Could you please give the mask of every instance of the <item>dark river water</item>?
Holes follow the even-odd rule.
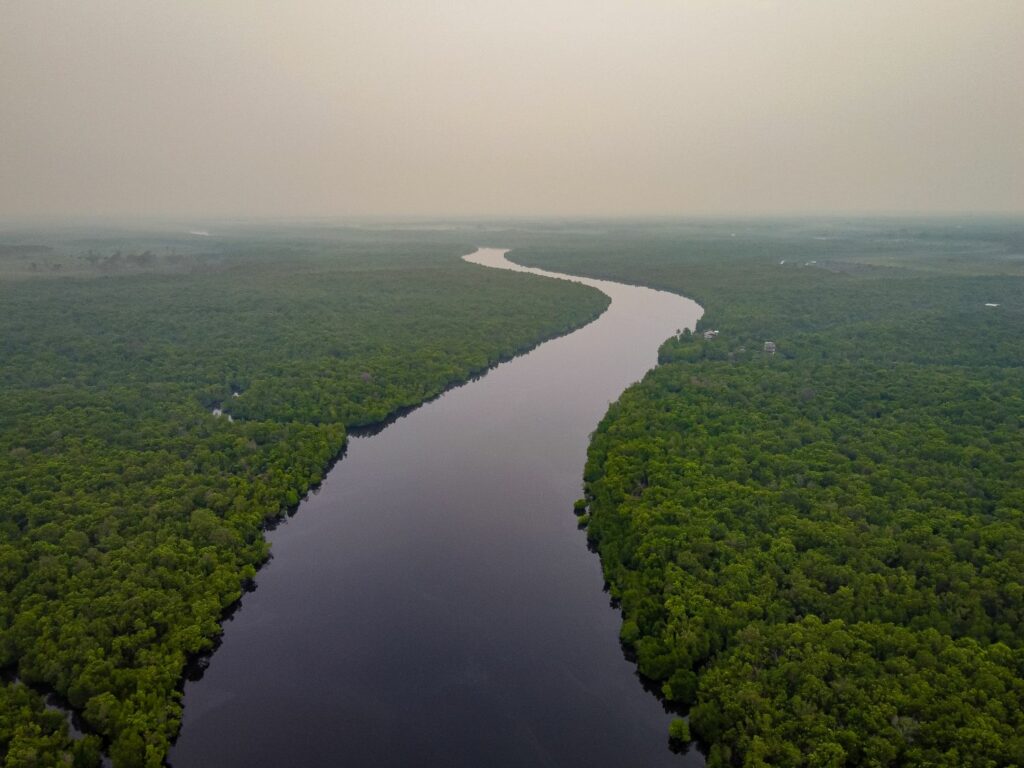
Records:
[[[673,755],[666,744],[669,716],[655,697],[644,690],[617,642],[620,618],[603,591],[599,561],[576,526],[571,503],[579,497],[588,439],[611,402],[655,364],[658,345],[679,328],[692,327],[702,312],[696,303],[672,294],[596,280],[579,280],[610,294],[613,304],[596,322],[514,360],[410,413],[373,437],[352,438],[347,453],[290,521],[270,533],[274,557],[258,574],[256,591],[244,597],[202,679],[186,684],[183,729],[169,759],[174,768],[317,766],[703,766],[700,754]],[[500,250],[482,249],[466,259],[490,267],[514,268]]]

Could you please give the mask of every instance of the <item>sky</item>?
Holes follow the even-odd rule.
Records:
[[[0,0],[0,217],[669,216],[877,213],[1024,213],[1024,0],[962,0],[679,0],[413,1],[275,0]]]

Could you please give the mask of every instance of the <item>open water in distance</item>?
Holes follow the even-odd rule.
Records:
[[[174,768],[278,766],[435,766],[458,767],[589,766],[702,766],[700,754],[672,755],[667,746],[668,716],[656,698],[644,690],[618,644],[619,612],[610,608],[597,556],[589,551],[570,508],[580,495],[588,438],[612,401],[656,363],[657,348],[679,328],[692,328],[702,311],[696,303],[673,294],[597,280],[578,279],[611,295],[612,305],[597,321],[569,335],[553,340],[414,411],[373,437],[353,438],[346,454],[291,521],[270,533],[274,557],[258,574],[256,592],[245,595],[202,679],[185,686],[183,731],[169,758]],[[503,250],[481,249],[465,259],[489,267],[523,269],[505,260]]]

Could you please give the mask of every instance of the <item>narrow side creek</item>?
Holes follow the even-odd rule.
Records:
[[[186,684],[183,729],[169,759],[174,768],[290,765],[459,766],[703,766],[700,753],[672,754],[667,747],[668,713],[640,684],[618,641],[619,613],[608,606],[597,556],[588,551],[571,509],[580,489],[588,438],[611,402],[656,363],[658,346],[679,329],[693,327],[702,311],[696,303],[673,294],[598,280],[574,278],[513,265],[498,249],[482,249],[465,258],[475,264],[576,280],[608,293],[613,303],[601,318],[572,334],[553,340],[410,413],[374,436],[352,438],[346,454],[292,519],[269,533],[274,555],[225,627],[224,639],[201,679]]]

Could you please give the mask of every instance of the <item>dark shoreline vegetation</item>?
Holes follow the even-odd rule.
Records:
[[[666,341],[660,352],[660,365],[612,406],[593,437],[585,475],[587,536],[598,550],[613,599],[622,606],[621,641],[668,702],[690,717],[672,723],[676,740],[699,739],[712,766],[1024,766],[1024,223],[1018,219],[878,221],[753,221],[609,226],[598,237],[581,234],[516,249],[510,256],[517,263],[675,291],[699,301],[707,310],[695,333]]]
[[[116,233],[20,233],[0,250],[0,378],[5,396],[0,404],[0,665],[29,684],[0,684],[0,758],[5,765],[96,765],[105,746],[116,766],[160,765],[180,722],[180,686],[187,662],[214,647],[223,617],[269,554],[261,532],[316,486],[351,432],[375,426],[541,342],[581,326],[605,310],[608,297],[577,285],[473,267],[458,259],[474,245],[449,234],[326,229],[315,234],[273,231],[208,238]],[[45,709],[42,696],[31,687],[51,688],[75,707],[98,736],[71,739],[63,713]],[[209,413],[218,404],[235,417],[233,423]]]

